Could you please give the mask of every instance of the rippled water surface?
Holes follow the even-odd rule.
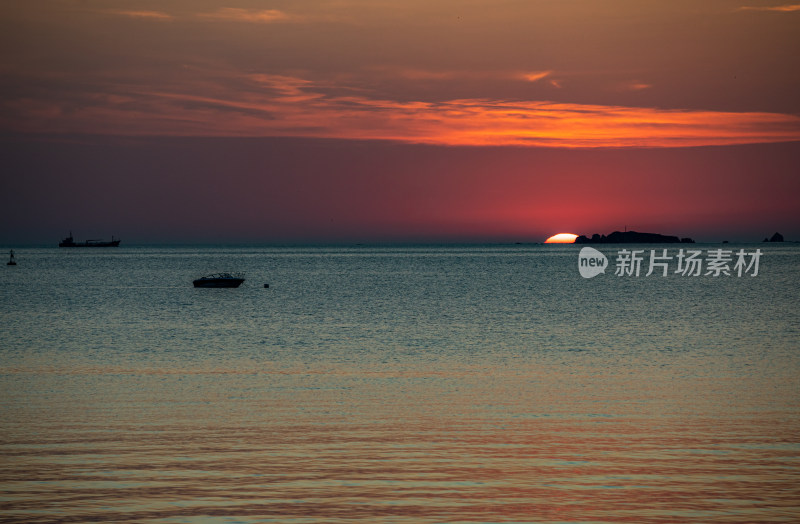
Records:
[[[577,273],[577,246],[275,248],[243,247],[75,249],[17,249],[18,266],[0,270],[0,521],[301,522],[744,522],[800,520],[800,246],[729,245],[764,251],[758,277],[616,277],[611,271],[587,281]],[[245,271],[248,279],[240,289],[194,289],[190,280],[217,270]],[[612,259],[620,246],[600,247]]]

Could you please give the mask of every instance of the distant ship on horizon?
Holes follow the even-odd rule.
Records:
[[[75,242],[71,231],[70,235],[64,239],[59,243],[59,247],[118,247],[120,243],[121,239],[114,239],[113,235],[111,241],[105,241],[93,239],[82,242]]]

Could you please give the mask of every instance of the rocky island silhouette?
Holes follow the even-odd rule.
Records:
[[[765,237],[763,241],[764,242],[784,242],[784,238],[780,233],[776,232],[773,236],[769,238]]]
[[[632,231],[625,231],[623,232],[615,231],[607,235],[593,234],[591,238],[584,235],[578,236],[575,240],[575,244],[615,243],[694,243],[694,240],[688,237],[682,238],[654,233],[647,233]]]

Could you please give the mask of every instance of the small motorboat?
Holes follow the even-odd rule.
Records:
[[[10,250],[10,258],[8,262],[7,261],[7,265],[12,266],[17,265],[17,263],[15,260],[14,255],[14,251],[12,250]]]
[[[193,282],[194,287],[205,288],[238,288],[245,280],[243,273],[226,273],[216,273],[205,276],[195,280]]]

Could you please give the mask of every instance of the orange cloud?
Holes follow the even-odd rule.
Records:
[[[521,79],[531,82],[535,82],[551,75],[552,71],[522,72],[511,70],[436,70],[390,66],[381,66],[368,68],[386,77],[396,77],[409,80],[454,80],[458,79],[479,80],[488,80],[505,81],[510,79],[517,80]]]
[[[744,6],[739,8],[739,10],[760,11],[790,12],[800,11],[800,4],[788,4],[790,5],[772,6],[759,7],[751,6]]]
[[[540,71],[536,72],[532,72],[523,74],[523,78],[530,82],[536,82],[552,74],[552,71]]]
[[[323,97],[323,94],[305,90],[303,89],[313,85],[310,81],[294,77],[278,75],[257,74],[253,74],[248,76],[250,80],[259,85],[272,92],[271,101],[283,104],[292,104],[302,102],[306,102]]]
[[[281,22],[290,19],[290,15],[282,11],[274,9],[262,10],[258,10],[238,8],[220,8],[219,10],[209,13],[201,13],[196,16],[203,18],[216,20],[242,22],[268,23]]]
[[[329,94],[343,91],[338,86],[323,86],[303,78],[279,75],[232,75],[224,84],[205,84],[197,89],[149,91],[138,88],[85,96],[59,104],[53,101],[19,100],[7,101],[0,127],[22,131],[100,134],[198,136],[281,136],[393,141],[453,146],[538,146],[575,148],[678,147],[800,141],[800,119],[797,115],[759,112],[730,112],[662,109],[537,101],[513,101],[482,99],[465,99],[436,102],[383,100],[360,95],[346,96]]]
[[[167,13],[159,11],[145,11],[123,10],[118,10],[114,11],[108,11],[109,13],[122,16],[160,21],[169,21],[174,19],[174,17]]]

